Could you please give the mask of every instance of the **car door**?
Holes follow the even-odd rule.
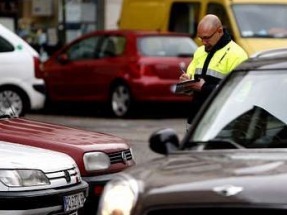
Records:
[[[95,93],[94,88],[96,81],[99,77],[95,76],[92,70],[97,60],[97,56],[96,51],[100,45],[102,36],[90,36],[76,42],[72,44],[63,52],[58,56],[61,59],[64,55],[67,59],[59,61],[61,62],[48,67],[48,74],[46,78],[48,84],[49,92],[52,98],[56,98],[58,100],[70,100],[74,101],[81,100],[88,100],[93,97]]]
[[[123,55],[125,48],[126,42],[127,42],[125,37],[121,35],[115,35],[109,34],[111,35],[106,35],[102,38],[101,42],[100,47],[96,52],[97,57],[97,61],[94,62],[93,68],[91,68],[93,74],[96,78],[94,83],[95,83],[94,89],[96,93],[96,100],[107,101],[109,95],[109,91],[112,83],[115,79],[119,78],[123,78],[123,73],[127,72],[125,68],[127,65],[128,57]]]
[[[81,40],[69,46],[60,56],[67,56],[64,62],[51,65],[48,65],[46,79],[51,100],[82,101],[105,101],[108,99],[109,89],[111,83],[117,75],[117,74],[125,64],[126,60],[122,57],[121,57],[124,50],[125,42],[125,38],[122,36],[114,36],[106,34],[102,34],[98,35],[94,35]]]

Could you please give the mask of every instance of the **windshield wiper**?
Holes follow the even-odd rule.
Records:
[[[246,148],[241,145],[237,143],[230,139],[226,139],[214,138],[216,139],[212,139],[206,142],[206,146],[205,149],[239,149]]]

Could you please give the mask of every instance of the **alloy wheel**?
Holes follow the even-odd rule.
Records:
[[[7,112],[11,110],[12,107],[13,113],[14,114],[18,116],[20,116],[24,115],[25,109],[24,103],[23,99],[20,94],[13,90],[2,90],[4,91],[0,91],[0,107],[2,112]]]
[[[130,92],[127,86],[122,84],[121,84],[119,85],[118,85],[113,89],[111,97],[111,105],[113,114],[119,117],[122,117],[127,115],[130,110],[131,102],[131,97]]]

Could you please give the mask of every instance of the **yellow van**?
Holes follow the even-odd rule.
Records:
[[[235,41],[240,45],[251,55],[259,51],[271,48],[278,48],[287,47],[287,0],[123,0],[122,9],[119,24],[119,29],[130,29],[151,30],[166,31],[185,32],[190,33],[197,43],[200,44],[200,41],[196,39],[196,31],[199,20],[206,14],[216,14],[221,20],[224,25],[232,36]]]

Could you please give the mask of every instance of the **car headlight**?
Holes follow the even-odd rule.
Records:
[[[84,164],[86,171],[104,170],[109,168],[110,164],[110,160],[107,154],[106,154],[102,152],[88,152],[90,153],[85,153],[83,158],[84,162]]]
[[[0,169],[0,181],[7,186],[12,187],[26,187],[33,186],[48,185],[50,184],[49,180],[43,172],[39,170],[27,169],[20,169],[14,170]]]
[[[131,211],[134,207],[137,200],[139,191],[139,187],[137,183],[134,179],[130,178],[120,178],[120,177],[115,179],[108,182],[105,187],[101,199],[98,212],[98,215],[130,215]]]

